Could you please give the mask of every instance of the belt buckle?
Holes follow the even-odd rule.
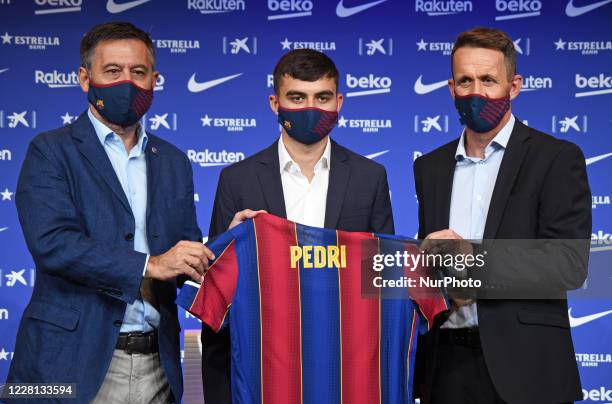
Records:
[[[143,335],[143,333],[137,332],[130,332],[129,334],[128,332],[126,344],[124,351],[128,354],[132,355],[132,354],[136,353],[133,349],[135,348],[136,342],[137,341],[134,337]]]

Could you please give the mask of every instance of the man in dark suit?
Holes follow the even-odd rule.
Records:
[[[289,52],[280,59],[274,70],[274,82],[275,94],[269,97],[271,109],[277,116],[282,128],[280,139],[267,148],[245,160],[222,170],[220,177],[208,236],[213,237],[240,222],[257,214],[260,210],[307,225],[352,231],[375,232],[393,234],[394,228],[386,172],[384,167],[345,148],[330,140],[328,135],[336,123],[343,99],[338,92],[339,74],[332,60],[322,53],[312,50],[304,49]],[[202,343],[204,394],[207,403],[231,403],[230,376],[230,341],[228,328],[217,334],[203,324]]]
[[[37,277],[32,296],[20,324],[7,383],[74,383],[77,402],[112,403],[157,403],[180,402],[183,388],[179,344],[179,323],[175,301],[178,275],[200,281],[212,254],[202,243],[196,219],[191,165],[185,154],[172,145],[143,130],[138,121],[150,106],[156,77],[154,47],[147,33],[128,23],[109,23],[95,26],[82,39],[79,78],[83,91],[87,93],[89,108],[71,125],[41,134],[31,141],[19,178],[16,200],[19,217],[27,244],[37,268]]]
[[[518,96],[523,78],[516,73],[515,52],[512,40],[501,30],[478,28],[460,34],[452,50],[452,78],[449,82],[450,91],[465,129],[461,137],[417,159],[414,164],[415,183],[419,204],[419,238],[426,238],[423,249],[445,240],[525,239],[572,239],[587,241],[567,246],[560,242],[539,261],[528,258],[529,254],[515,253],[515,257],[522,256],[523,271],[514,275],[514,282],[526,281],[525,274],[540,274],[540,286],[556,284],[562,292],[561,299],[483,299],[480,290],[474,294],[452,293],[453,311],[420,345],[419,369],[424,370],[425,393],[421,397],[428,403],[559,403],[583,399],[569,326],[565,291],[580,287],[586,277],[586,259],[576,259],[574,264],[551,269],[536,265],[560,257],[586,257],[591,230],[591,199],[583,153],[575,144],[556,139],[526,126],[512,115],[510,101]],[[488,274],[494,284],[496,276],[513,276],[499,272]]]

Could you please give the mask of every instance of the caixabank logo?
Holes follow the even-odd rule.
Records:
[[[0,287],[10,288],[27,287],[33,287],[35,280],[35,270],[33,269],[22,268],[22,269],[13,270],[11,269],[0,269]]]
[[[444,114],[418,115],[418,114],[414,116],[414,132],[417,133],[421,132],[426,134],[439,132],[440,133],[449,133],[449,116]]]
[[[33,129],[37,127],[37,114],[35,110],[30,111],[26,110],[22,111],[8,111],[0,110],[0,128],[16,129],[19,128],[28,128]]]
[[[358,52],[359,56],[393,56],[393,38],[386,38],[381,38],[374,39],[360,38],[358,40]]]
[[[235,38],[224,36],[222,39],[222,53],[225,55],[257,55],[258,51],[258,42],[257,37],[246,36]]]
[[[570,114],[567,115],[553,115],[551,121],[552,122],[551,129],[552,133],[568,134],[583,133],[588,133],[588,115]]]
[[[178,113],[172,112],[167,112],[163,112],[149,113],[144,115],[141,121],[143,125],[147,130],[156,131],[164,130],[169,131],[177,131],[178,127]]]

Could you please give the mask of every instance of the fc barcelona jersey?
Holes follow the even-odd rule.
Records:
[[[176,302],[216,331],[230,324],[232,365],[231,370],[232,394],[234,403],[264,403],[269,404],[412,403],[411,389],[417,336],[441,311],[447,310],[447,303],[442,293],[423,299],[388,299],[364,297],[361,290],[364,241],[371,240],[382,251],[392,240],[397,247],[399,238],[368,233],[344,232],[305,226],[268,214],[262,214],[216,237],[209,245],[217,257],[200,285],[187,281]],[[404,244],[416,248],[412,242],[405,240]]]

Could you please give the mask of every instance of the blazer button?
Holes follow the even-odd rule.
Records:
[[[133,241],[134,239],[134,235],[133,233],[129,233],[125,235],[125,240],[128,241]]]

